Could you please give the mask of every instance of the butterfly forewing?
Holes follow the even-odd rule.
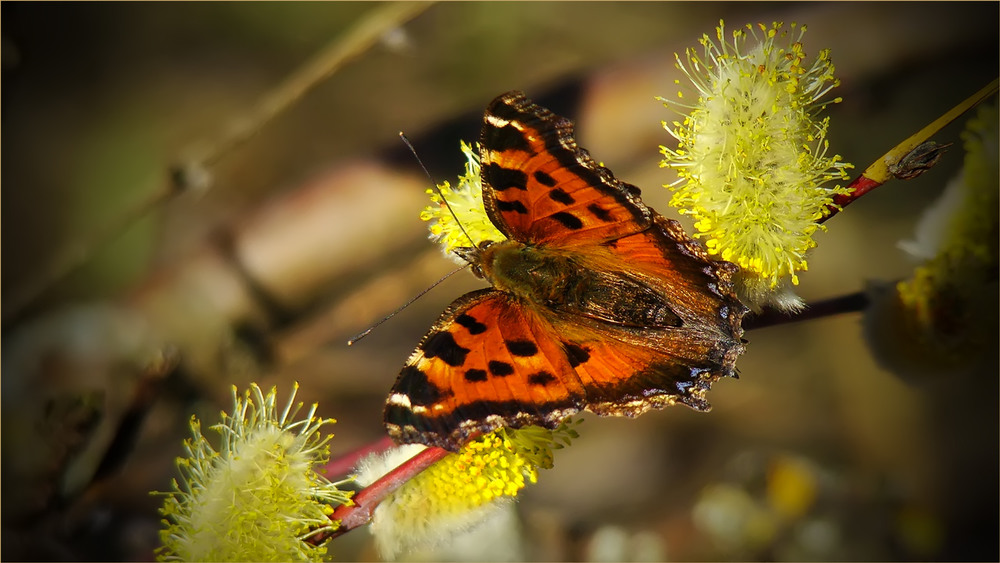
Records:
[[[560,246],[591,245],[641,231],[650,224],[651,213],[642,203],[637,189],[616,179],[607,169],[596,164],[574,141],[572,123],[529,101],[518,91],[497,97],[487,108],[481,135],[481,170],[485,207],[492,221],[508,238],[533,243],[547,243]]]

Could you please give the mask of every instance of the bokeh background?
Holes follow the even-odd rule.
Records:
[[[658,145],[672,141],[658,123],[675,117],[653,98],[675,93],[673,58],[724,18],[729,29],[757,21],[807,24],[806,53],[831,48],[844,102],[829,107],[831,149],[860,168],[996,77],[998,69],[997,3],[441,3],[392,18],[385,3],[2,3],[2,67],[3,559],[149,560],[157,543],[159,490],[168,490],[191,414],[210,424],[230,402],[230,388],[254,381],[286,393],[297,380],[302,401],[320,403],[320,414],[337,418],[334,457],[380,439],[383,399],[411,349],[449,301],[482,284],[466,273],[454,276],[349,349],[344,343],[454,267],[430,242],[418,217],[429,181],[396,135],[405,131],[435,180],[453,179],[462,169],[459,140],[476,140],[483,108],[496,95],[514,88],[577,122],[578,141],[621,178],[642,187],[645,201],[668,216],[668,175],[658,167]],[[998,406],[996,352],[987,351],[980,369],[959,373],[902,374],[879,367],[864,337],[860,313],[750,331],[739,379],[720,382],[709,396],[715,408],[707,415],[677,407],[629,421],[586,416],[579,437],[519,500],[515,557],[534,560],[998,560]],[[908,276],[914,266],[897,247],[961,164],[960,142],[932,171],[912,181],[888,183],[827,223],[799,290],[811,302]],[[368,533],[357,529],[330,546],[337,560],[377,559]],[[958,142],[959,122],[935,138]],[[996,311],[995,286],[983,305]]]

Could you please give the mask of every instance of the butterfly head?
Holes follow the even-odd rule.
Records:
[[[480,278],[485,278],[482,266],[484,253],[497,242],[489,240],[484,240],[475,246],[457,247],[453,249],[454,253],[470,265],[473,274]]]

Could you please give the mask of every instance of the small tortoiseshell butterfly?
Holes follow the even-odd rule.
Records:
[[[741,320],[747,310],[734,295],[731,279],[738,267],[728,262],[710,260],[702,246],[687,236],[680,225],[643,205],[637,187],[619,181],[575,143],[572,123],[531,102],[519,91],[497,97],[486,109],[480,142],[482,192],[488,218],[508,239],[465,250],[474,272],[494,287],[468,293],[451,304],[423,338],[401,372],[386,403],[385,425],[397,443],[421,443],[455,451],[471,438],[504,426],[540,425],[553,429],[566,417],[584,409],[605,416],[633,416],[679,402],[702,412],[711,408],[703,395],[721,376],[734,376],[735,359],[743,352]]]

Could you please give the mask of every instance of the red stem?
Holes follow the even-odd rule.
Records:
[[[371,518],[373,511],[387,496],[428,467],[452,452],[436,447],[430,447],[423,450],[364,489],[354,496],[351,505],[341,505],[336,508],[330,518],[341,523],[335,532],[315,539],[319,541],[339,536],[351,530],[367,523]]]
[[[822,223],[834,216],[842,209],[854,201],[882,184],[883,183],[872,179],[862,174],[854,180],[847,187],[852,190],[847,194],[838,194],[833,197],[833,204],[827,207],[831,212],[817,222]]]

